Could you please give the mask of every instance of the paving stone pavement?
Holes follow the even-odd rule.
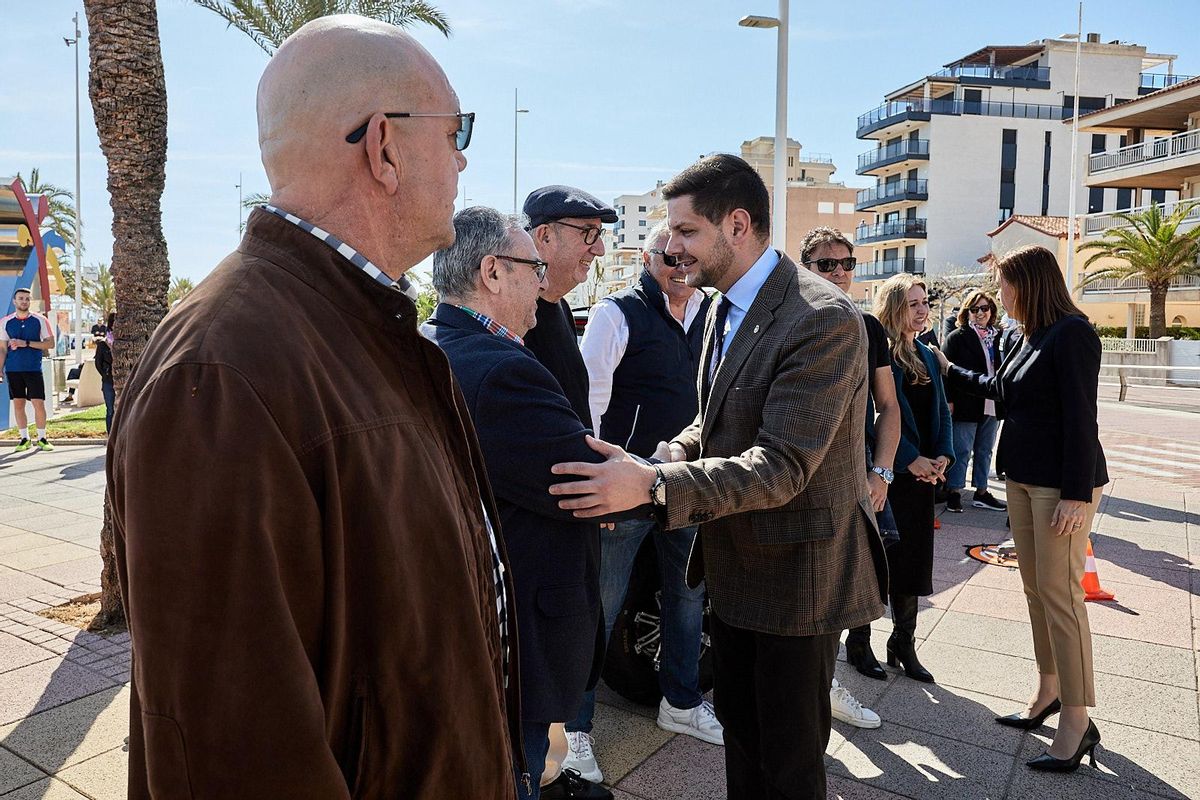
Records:
[[[1031,734],[1000,727],[991,717],[1020,709],[1036,679],[1031,640],[1017,571],[982,565],[965,557],[966,546],[1004,539],[1004,514],[968,507],[963,514],[944,514],[936,543],[935,595],[922,600],[918,626],[919,656],[939,680],[936,685],[917,684],[890,670],[886,683],[863,678],[838,658],[838,680],[885,719],[879,730],[861,730],[835,722],[827,754],[829,797],[850,800],[897,798],[1200,798],[1200,716],[1197,651],[1200,647],[1200,474],[1186,457],[1200,449],[1194,414],[1101,403],[1102,440],[1118,457],[1097,519],[1094,542],[1101,581],[1117,601],[1087,606],[1093,634],[1098,702],[1094,715],[1103,737],[1096,770],[1086,766],[1071,776],[1034,775],[1022,763],[1047,747],[1055,719]],[[98,589],[104,453],[102,446],[60,447],[54,453],[0,454],[0,800],[125,798],[129,663],[128,636],[106,639],[44,619],[34,612]],[[595,732],[598,759],[619,800],[699,800],[725,797],[721,748],[657,729],[654,708],[636,707],[601,685]],[[874,622],[876,653],[881,655],[890,623],[885,619]]]

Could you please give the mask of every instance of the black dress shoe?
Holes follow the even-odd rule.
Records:
[[[1072,757],[1065,759],[1058,759],[1045,753],[1027,762],[1028,767],[1037,771],[1056,772],[1074,772],[1079,766],[1085,754],[1089,757],[1090,765],[1096,767],[1094,751],[1096,746],[1100,741],[1100,734],[1093,721],[1089,720],[1089,725],[1083,736],[1076,752]]]
[[[861,644],[847,640],[846,651],[847,663],[855,667],[861,675],[880,680],[887,680],[887,674],[876,658],[869,643]]]
[[[1007,726],[1024,730],[1032,730],[1041,726],[1048,717],[1059,712],[1062,705],[1057,697],[1041,711],[1033,717],[1025,717],[1018,714],[1012,714],[995,718],[998,723]]]
[[[583,779],[577,771],[568,768],[562,770],[558,778],[540,789],[540,797],[544,800],[613,800],[613,795],[609,790],[599,785]]]

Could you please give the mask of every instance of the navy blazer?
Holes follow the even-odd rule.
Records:
[[[945,337],[943,351],[949,360],[973,372],[987,373],[987,364],[982,340],[970,324],[956,328]],[[954,404],[952,419],[961,422],[983,422],[985,415],[985,398],[964,391],[949,383],[946,386],[947,400]],[[996,330],[993,340],[990,356],[994,372],[1001,364],[1000,345],[1004,331]],[[996,417],[1001,417],[1000,409],[997,409]]]
[[[1101,351],[1100,339],[1084,316],[1070,315],[1028,337],[1020,348],[1009,352],[993,378],[951,364],[946,382],[967,391],[1004,402],[1005,416],[997,455],[1009,479],[1030,485],[1060,489],[1062,499],[1091,502],[1094,489],[1108,483],[1105,457],[1098,437],[1097,398]]]
[[[554,377],[525,346],[489,332],[479,321],[454,306],[439,303],[432,318],[420,329],[445,352],[472,416],[496,502],[515,587],[523,721],[551,722],[575,719],[585,691],[595,686],[603,660],[605,643],[599,591],[599,528],[596,520],[580,520],[558,506],[559,497],[549,494],[549,486],[564,479],[551,473],[551,465],[565,461],[600,462],[604,459],[584,443],[584,436],[591,431],[581,423]]]
[[[925,364],[935,392],[935,402],[931,411],[932,416],[930,429],[935,440],[933,450],[935,458],[942,455],[947,456],[953,465],[954,456],[952,423],[938,361],[929,348],[917,340],[915,345]],[[901,412],[901,436],[895,459],[895,472],[907,473],[909,464],[921,455],[921,442],[913,411],[907,400],[904,389],[907,378],[902,367],[894,361],[892,368],[898,402]]]

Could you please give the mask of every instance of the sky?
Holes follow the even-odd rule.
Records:
[[[777,0],[438,0],[454,30],[448,39],[428,27],[411,30],[444,67],[466,111],[477,112],[475,131],[460,182],[460,201],[513,209],[513,91],[520,91],[518,167],[518,203],[533,189],[553,182],[578,186],[609,202],[619,194],[646,192],[705,153],[738,150],[742,141],[774,133],[776,32],[737,27],[743,14],[776,15]],[[857,155],[873,146],[855,138],[856,117],[882,102],[883,95],[987,44],[1018,44],[1075,31],[1077,3],[1067,0],[1009,0],[983,4],[938,0],[791,2],[788,133],[810,153],[830,153],[839,169],[834,178],[856,187],[873,181],[853,174]],[[270,189],[258,156],[254,102],[256,83],[268,57],[249,38],[191,0],[158,0],[158,12],[168,96],[168,155],[162,214],[172,274],[199,281],[238,243],[238,175],[247,194]],[[78,10],[87,47],[86,21],[78,0],[0,0],[0,178],[39,167],[44,181],[74,189],[74,52],[61,39],[72,34],[71,16]],[[1200,75],[1200,1],[1176,0],[1148,13],[1134,12],[1127,0],[1086,0],[1083,31],[1145,45],[1153,52],[1177,54],[1176,73]],[[110,261],[112,245],[106,175],[86,92],[87,49],[81,54],[82,208],[85,265]]]

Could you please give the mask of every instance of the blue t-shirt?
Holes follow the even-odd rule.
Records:
[[[47,318],[37,314],[29,314],[22,319],[14,313],[0,319],[0,341],[7,351],[7,355],[4,366],[6,372],[40,372],[44,351],[33,347],[9,348],[9,342],[13,340],[22,340],[30,342],[40,342],[53,336]]]

